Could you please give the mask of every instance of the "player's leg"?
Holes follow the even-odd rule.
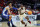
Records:
[[[12,17],[13,16],[8,15],[8,21],[10,22]]]
[[[27,19],[27,20],[31,25],[31,21],[29,21],[28,15],[27,17],[25,13],[24,15],[25,19]]]
[[[27,25],[23,20],[23,15],[21,18],[21,23],[25,25],[24,27],[28,26]]]
[[[12,16],[8,15],[8,23],[7,23],[9,27],[10,27],[10,23]]]
[[[24,19],[26,16],[24,13],[23,15]],[[27,25],[27,24],[26,22],[24,27],[28,26]],[[28,20],[29,20],[29,19],[28,18]]]
[[[2,15],[2,16],[4,19],[8,19],[8,23],[7,24],[8,24],[8,26],[10,26],[10,20],[11,20],[11,17],[9,17],[10,15]],[[10,18],[10,19],[9,19]]]
[[[23,15],[19,15],[19,17],[21,21],[22,24],[26,24],[25,23],[23,20]]]
[[[22,24],[26,24],[25,23],[22,19],[21,22]]]
[[[28,16],[25,17],[30,24],[31,24],[31,20],[30,22]]]
[[[12,27],[16,27],[13,23],[11,18],[11,21]]]
[[[27,19],[28,22],[29,20],[28,16],[24,17]]]
[[[10,27],[10,23],[12,16],[8,15],[8,23],[7,23],[9,27]]]

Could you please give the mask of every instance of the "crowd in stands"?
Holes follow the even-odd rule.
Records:
[[[12,1],[10,0],[0,0],[0,14],[1,14],[3,9],[4,9],[5,6],[6,8],[6,4],[8,1]],[[27,8],[25,9],[32,10],[33,15],[40,15],[40,11],[37,9],[31,9],[31,6],[29,6],[22,4]],[[19,8],[22,3],[19,2],[15,2],[15,0],[13,0],[13,7]]]

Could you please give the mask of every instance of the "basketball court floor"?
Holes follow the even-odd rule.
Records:
[[[31,20],[32,24],[27,23],[27,27],[40,27],[40,20],[36,21],[32,21]],[[8,27],[7,22],[0,22],[0,27]],[[20,27],[25,27],[21,24],[20,26],[20,22],[17,22],[17,26]]]

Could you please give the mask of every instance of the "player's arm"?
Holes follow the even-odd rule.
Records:
[[[18,14],[21,14],[21,8],[18,8]]]
[[[10,14],[11,15],[11,11],[10,13],[9,7],[6,7],[6,10],[8,10],[8,14]],[[9,17],[9,21],[11,21],[12,16],[10,16]]]
[[[8,14],[12,15],[11,14],[11,13],[9,9],[8,10]]]
[[[6,6],[6,10],[8,10],[8,14],[12,15],[11,14],[11,13],[8,6],[7,8]]]
[[[22,9],[18,10],[18,14],[20,15],[21,14],[21,10]]]
[[[24,14],[25,13],[26,13],[30,10],[25,10]]]
[[[17,10],[17,8],[13,7],[13,9]]]

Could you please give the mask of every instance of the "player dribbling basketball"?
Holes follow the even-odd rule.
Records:
[[[26,12],[25,7],[24,8],[22,4],[21,7],[19,9],[19,17],[21,21],[21,23],[25,25],[25,27],[28,25],[24,23],[26,22],[23,21],[23,18],[24,16],[31,25],[31,21],[28,20],[30,19],[26,16],[25,12],[25,10]],[[28,11],[28,13],[29,13],[29,12]]]

